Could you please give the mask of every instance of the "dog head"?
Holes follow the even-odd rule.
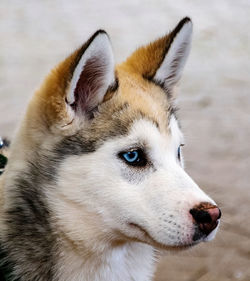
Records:
[[[119,241],[141,241],[159,248],[176,249],[183,248],[213,238],[219,222],[220,212],[212,199],[208,197],[184,171],[181,150],[184,140],[175,114],[175,96],[174,89],[181,76],[191,46],[192,24],[189,18],[184,18],[172,32],[152,43],[135,51],[124,63],[115,66],[109,36],[103,31],[98,31],[80,48],[53,70],[30,103],[26,117],[21,130],[18,142],[26,152],[24,157],[29,157],[29,162],[47,163],[42,166],[50,175],[42,187],[49,203],[57,230],[79,245],[83,243],[93,245],[95,241],[107,241],[111,243]]]

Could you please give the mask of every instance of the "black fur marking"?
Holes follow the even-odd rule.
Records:
[[[71,155],[80,155],[93,152],[97,150],[107,139],[121,135],[125,135],[128,131],[128,128],[126,127],[121,123],[117,120],[113,123],[113,127],[111,128],[103,134],[97,134],[93,128],[92,133],[88,138],[84,137],[84,132],[80,132],[77,134],[73,136],[68,136],[63,139],[57,146],[55,152],[59,160],[60,159],[64,159],[66,156]]]
[[[14,266],[11,262],[7,260],[7,256],[6,252],[2,246],[1,244],[0,246],[0,280],[3,281],[20,281],[20,279],[13,276],[13,270]]]
[[[54,260],[53,254],[55,251],[56,240],[55,236],[52,232],[50,221],[50,213],[49,206],[47,206],[43,187],[45,183],[53,182],[56,177],[55,158],[46,158],[37,154],[37,161],[30,161],[27,171],[17,176],[13,183],[15,187],[9,187],[9,194],[12,203],[6,212],[6,224],[8,231],[4,241],[2,242],[6,250],[8,262],[13,263],[14,275],[18,277],[23,281],[44,280],[55,280],[53,276]]]
[[[97,147],[96,140],[91,141],[87,141],[83,138],[81,134],[77,134],[77,135],[66,137],[58,144],[56,149],[55,152],[58,158],[62,160],[63,159],[67,156],[70,155],[80,155],[93,152],[96,151]]]

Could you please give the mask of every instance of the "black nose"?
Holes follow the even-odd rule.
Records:
[[[201,204],[197,206],[190,210],[190,213],[193,217],[195,221],[198,224],[200,231],[207,235],[211,233],[217,226],[220,218],[221,217],[221,213],[220,209],[216,206],[209,203],[201,203]]]

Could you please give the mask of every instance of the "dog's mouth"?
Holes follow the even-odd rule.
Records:
[[[176,250],[176,251],[180,250],[184,250],[194,246],[198,244],[199,242],[200,241],[195,241],[184,243],[186,244],[172,245],[167,245],[160,242],[159,242],[152,237],[146,229],[141,226],[135,223],[128,223],[128,224],[130,227],[138,229],[143,235],[143,242],[145,242],[159,249],[168,250]]]

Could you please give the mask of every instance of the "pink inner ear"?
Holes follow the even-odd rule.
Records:
[[[86,61],[75,88],[74,93],[75,101],[73,105],[76,111],[79,111],[84,113],[88,113],[97,106],[100,101],[100,91],[104,90],[103,88],[104,84],[105,74],[106,69],[105,60],[100,57],[92,57]]]

